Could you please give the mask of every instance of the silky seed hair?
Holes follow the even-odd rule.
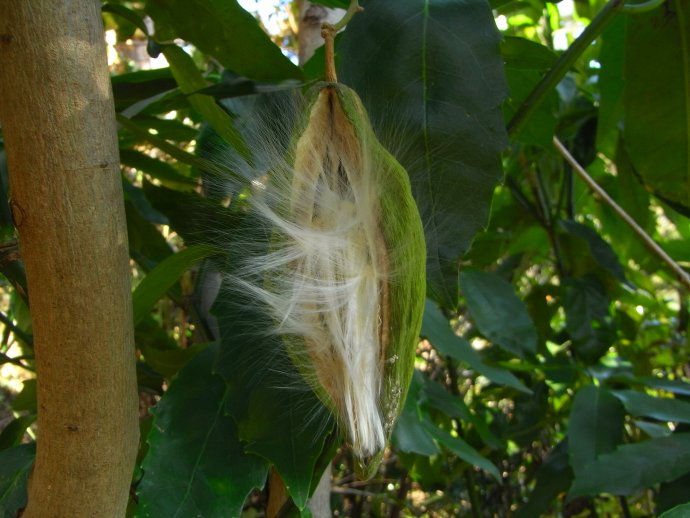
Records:
[[[230,287],[250,294],[271,313],[275,327],[269,332],[279,334],[295,367],[337,419],[358,457],[365,460],[382,452],[405,395],[411,372],[423,301],[425,255],[421,223],[412,200],[406,173],[376,140],[357,95],[339,84],[318,87],[312,101],[295,103],[303,114],[292,129],[292,142],[286,146],[266,141],[266,135],[275,135],[283,125],[271,119],[269,131],[258,130],[251,138],[262,143],[263,157],[253,162],[262,166],[252,176],[252,193],[248,200],[251,212],[272,230],[267,252],[251,256],[226,278]],[[234,169],[246,169],[246,163]]]

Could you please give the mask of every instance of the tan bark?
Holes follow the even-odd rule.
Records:
[[[7,150],[13,213],[20,237],[20,251],[26,267],[32,316],[38,377],[38,439],[36,461],[29,488],[29,502],[23,518],[123,518],[138,444],[138,418],[127,242],[111,88],[108,73],[98,0],[1,0],[0,5],[0,116]]]

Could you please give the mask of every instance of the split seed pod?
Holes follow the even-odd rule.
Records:
[[[426,253],[422,224],[411,190],[407,172],[377,140],[360,99],[354,91],[340,84],[328,83],[317,88],[292,148],[289,178],[277,187],[285,191],[281,208],[258,207],[275,229],[271,250],[258,267],[264,271],[264,285],[256,291],[271,310],[292,361],[321,400],[335,416],[359,460],[362,476],[373,475],[405,398],[412,373],[424,303]]]

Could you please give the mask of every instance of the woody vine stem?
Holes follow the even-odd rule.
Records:
[[[335,63],[335,57],[334,42],[336,34],[347,25],[354,15],[364,10],[359,4],[358,0],[351,0],[350,4],[345,14],[337,23],[333,24],[323,23],[321,34],[325,41],[324,47],[325,53],[325,80],[328,82],[337,83],[337,77]]]

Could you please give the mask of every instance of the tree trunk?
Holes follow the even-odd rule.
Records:
[[[138,443],[138,414],[127,242],[111,86],[109,80],[98,0],[1,0],[0,5],[0,111],[8,157],[13,214],[20,238],[20,249],[26,268],[33,325],[38,381],[38,439],[36,460],[29,486],[29,502],[23,518],[124,517]]]

